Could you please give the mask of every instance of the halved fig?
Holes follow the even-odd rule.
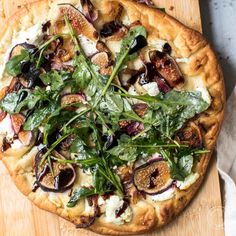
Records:
[[[93,5],[90,0],[81,0],[81,4],[83,9],[84,16],[85,15],[89,22],[94,22],[98,17],[98,9],[97,11]]]
[[[109,64],[109,58],[107,53],[105,52],[99,52],[92,56],[91,61],[94,64],[100,67],[100,68],[105,67],[107,67]]]
[[[6,92],[10,93],[16,91],[17,91],[22,88],[22,85],[17,77],[14,77],[11,81],[9,86],[8,87],[8,91]]]
[[[45,149],[41,149],[37,154],[35,158],[35,170],[36,182],[37,184],[42,190],[50,192],[63,192],[69,189],[73,186],[74,183],[76,178],[76,173],[74,167],[70,164],[66,164],[60,163],[57,161],[51,160],[52,171],[50,168],[50,164],[46,161],[41,164],[41,160],[44,153],[45,153]],[[57,158],[65,160],[65,158],[60,154],[55,151],[51,154],[57,157]]]
[[[21,128],[25,121],[25,116],[19,113],[11,115],[11,120],[13,129],[16,135],[17,134],[18,134]]]
[[[142,131],[144,130],[144,124],[140,122],[129,120],[125,121],[120,121],[119,124],[120,128],[129,135],[131,136],[135,136],[136,135]]]
[[[78,34],[81,34],[85,36],[89,39],[93,41],[97,41],[98,39],[98,34],[95,28],[77,8],[73,7],[73,5],[68,5],[67,3],[67,6],[64,6],[60,8],[60,10],[63,15],[67,15],[72,24],[73,28],[75,28]],[[59,4],[62,5],[64,4]]]
[[[21,131],[18,133],[18,137],[21,142],[24,146],[26,146],[30,145],[31,142],[33,138],[33,134],[32,131]]]
[[[122,39],[127,33],[128,32],[128,28],[121,23],[120,21],[116,20],[114,21],[110,21],[112,22],[105,23],[100,31],[100,33],[101,37],[106,38],[113,41],[118,41]]]
[[[135,112],[135,113],[141,117],[143,117],[145,114],[148,108],[148,105],[145,103],[138,103],[133,105],[132,104],[132,108]]]
[[[80,94],[66,94],[62,96],[61,101],[61,106],[64,107],[68,106],[72,106],[78,103],[83,103],[85,100],[84,96]]]
[[[7,114],[8,113],[0,109],[0,123],[6,116]]]
[[[182,73],[180,70],[178,65],[174,59],[166,53],[155,50],[156,51],[151,51],[149,52],[149,56],[151,61],[155,66],[160,74],[167,80],[168,84],[172,87],[181,87],[184,83],[184,78]]]
[[[151,161],[145,164],[140,166],[134,170],[133,179],[134,184],[138,190],[147,194],[152,195],[161,193],[167,190],[173,184],[173,180],[171,178],[170,174],[170,170],[166,161],[160,160]]]
[[[199,127],[193,122],[188,122],[177,134],[177,139],[178,139],[180,143],[189,145],[192,147],[197,148],[201,148],[203,145],[202,135]]]
[[[9,89],[9,86],[4,86],[6,87],[1,88],[0,93],[0,100],[2,100],[6,95]]]
[[[105,52],[109,54],[111,54],[110,50],[109,49],[104,42],[100,41],[99,40],[96,44],[96,49],[100,52]]]

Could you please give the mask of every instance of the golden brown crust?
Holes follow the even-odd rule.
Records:
[[[149,230],[166,224],[179,214],[192,198],[199,187],[204,177],[222,122],[224,114],[225,99],[224,84],[222,73],[217,61],[216,57],[210,46],[200,33],[188,28],[173,18],[158,10],[149,8],[144,5],[138,4],[130,0],[103,0],[101,5],[98,0],[94,1],[106,21],[112,20],[111,15],[114,15],[118,12],[117,8],[119,4],[123,6],[131,22],[138,20],[143,24],[149,33],[149,37],[154,39],[159,38],[166,40],[172,45],[176,57],[189,58],[190,62],[189,66],[184,71],[185,76],[201,76],[204,80],[207,88],[212,98],[212,103],[210,108],[196,119],[204,134],[203,140],[207,148],[212,152],[203,156],[196,167],[196,171],[200,174],[200,178],[190,187],[186,190],[182,191],[177,191],[175,195],[172,199],[158,203],[142,201],[133,207],[134,217],[132,222],[125,224],[121,226],[113,224],[107,223],[101,218],[97,219],[89,229],[98,233],[115,235],[143,233]],[[10,150],[0,156],[4,163],[7,167],[17,187],[32,201],[41,208],[57,214],[66,219],[77,224],[79,223],[79,215],[82,211],[80,204],[77,208],[70,210],[66,209],[62,206],[56,205],[49,200],[49,194],[42,192],[32,192],[32,178],[33,158],[36,151],[29,147],[20,153]],[[10,18],[4,30],[0,31],[1,45],[0,56],[5,51],[11,40],[13,34],[13,30],[20,30],[26,23],[35,24],[42,16],[41,12],[49,12],[53,5],[48,0],[43,0],[29,4],[24,7],[16,14]]]

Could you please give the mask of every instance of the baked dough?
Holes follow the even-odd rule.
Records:
[[[133,212],[133,218],[131,222],[122,225],[118,225],[106,222],[103,217],[97,218],[94,223],[88,229],[97,233],[113,235],[119,235],[143,233],[167,224],[169,222],[181,212],[194,196],[202,181],[206,172],[209,161],[216,143],[217,138],[222,122],[224,113],[225,97],[223,76],[215,55],[211,47],[201,34],[185,26],[175,19],[159,10],[140,4],[130,0],[97,0],[92,2],[99,10],[101,15],[106,22],[110,21],[117,10],[119,4],[123,6],[126,14],[131,22],[140,21],[147,31],[149,36],[152,40],[159,39],[165,40],[170,43],[177,58],[188,58],[190,62],[187,66],[181,67],[187,81],[191,76],[196,80],[202,78],[211,96],[212,100],[211,107],[194,121],[201,126],[204,133],[203,137],[205,145],[212,152],[205,154],[196,167],[196,171],[200,176],[196,182],[184,191],[176,190],[175,196],[168,200],[161,202],[149,202],[145,200],[141,200],[135,205],[131,205]],[[17,151],[10,149],[0,155],[17,187],[25,195],[35,204],[41,208],[54,213],[76,224],[81,224],[79,216],[84,210],[84,202],[82,201],[73,208],[66,208],[60,200],[65,197],[66,193],[58,193],[59,198],[54,201],[54,194],[42,191],[40,188],[36,192],[32,192],[32,187],[34,180],[34,158],[37,152],[37,148],[27,147]],[[47,16],[55,18],[57,14],[57,3],[65,1],[49,1],[43,0],[27,4],[9,19],[5,27],[0,33],[0,59],[3,64],[3,58],[11,43],[14,33],[28,28],[38,22],[45,21],[44,17]],[[9,84],[9,78],[3,78],[1,81],[1,88]],[[65,2],[75,4],[79,1],[70,0]]]

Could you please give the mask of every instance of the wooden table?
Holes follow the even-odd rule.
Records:
[[[48,212],[41,210],[35,206],[17,190],[5,168],[0,162],[0,236],[76,236],[94,236],[96,234],[82,230],[78,230],[70,223]],[[213,236],[223,236],[223,225],[222,208],[219,182],[219,178],[216,166],[215,155],[209,165],[208,173],[202,186],[198,193],[187,209],[172,223],[160,230],[146,235],[151,236]],[[174,16],[187,25],[201,32],[201,21],[200,17],[199,4],[198,0],[153,0],[160,7],[164,7],[168,13]],[[28,0],[0,0],[0,26],[4,24],[4,20],[15,12],[20,5],[30,1]]]

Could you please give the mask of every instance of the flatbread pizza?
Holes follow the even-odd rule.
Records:
[[[50,1],[42,0],[26,5],[10,18],[0,34],[0,156],[20,191],[39,207],[54,213],[72,222],[79,228],[85,228],[101,234],[120,235],[144,233],[162,226],[174,219],[185,207],[194,196],[203,179],[218,136],[224,113],[225,98],[223,77],[215,55],[210,46],[201,34],[185,26],[156,7],[149,1],[113,0],[82,0]]]

